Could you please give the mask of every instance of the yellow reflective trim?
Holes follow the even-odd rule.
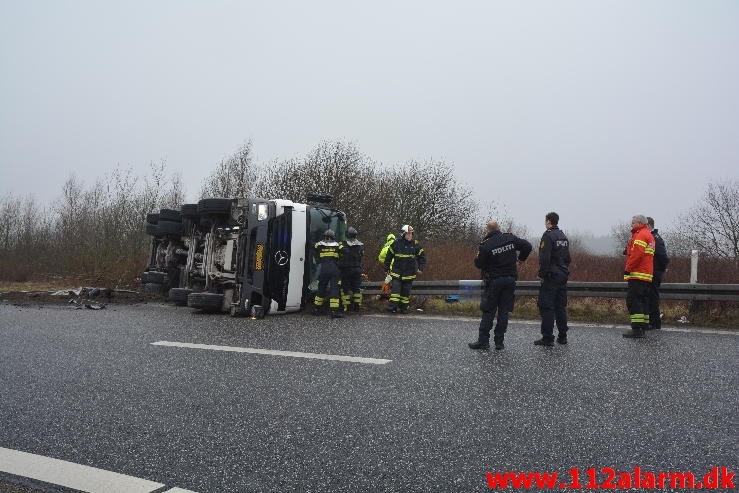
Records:
[[[639,280],[651,282],[653,278],[653,275],[645,273],[636,272],[632,272],[624,275],[624,279],[627,280]]]
[[[411,258],[416,256],[412,254],[411,254],[398,254],[397,253],[396,258]]]
[[[635,240],[634,243],[634,245],[639,245],[645,247],[647,247],[648,244],[642,240]]]

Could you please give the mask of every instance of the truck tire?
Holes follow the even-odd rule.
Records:
[[[198,202],[198,211],[200,214],[204,214],[220,216],[228,216],[231,211],[231,199],[219,198],[211,198],[209,199],[203,199]]]
[[[183,232],[182,223],[166,220],[160,219],[160,220],[157,226],[161,235],[168,235],[181,236]]]
[[[142,288],[142,292],[146,294],[161,294],[163,291],[163,286],[162,284],[150,282],[143,284]]]
[[[169,209],[161,209],[159,215],[159,221],[164,221],[181,222],[182,218],[180,211]]]
[[[181,306],[188,306],[188,297],[193,291],[192,289],[182,288],[170,288],[168,295],[168,300],[175,302],[176,305]]]
[[[188,218],[193,219],[199,217],[198,208],[198,204],[183,204],[181,208],[181,214],[183,218]]]
[[[206,312],[220,312],[222,307],[224,298],[222,294],[203,292],[193,292],[188,295],[187,300],[187,306],[192,308],[199,309]]]
[[[151,224],[157,224],[159,219],[159,214],[157,213],[148,213],[146,216],[146,223]]]
[[[145,227],[145,230],[146,234],[153,236],[161,236],[161,232],[160,232],[158,224],[147,223]]]
[[[141,276],[141,283],[144,284],[151,283],[164,284],[167,279],[167,274],[163,272],[153,271],[144,272]]]

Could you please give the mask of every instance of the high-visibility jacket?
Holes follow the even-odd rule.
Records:
[[[632,229],[632,235],[627,247],[626,254],[627,255],[624,276],[624,280],[637,280],[647,282],[652,282],[654,265],[655,241],[653,236],[646,225],[640,224]]]
[[[384,265],[386,256],[388,250],[395,240],[396,236],[391,233],[387,236],[385,244],[379,253],[378,260],[380,264]]]

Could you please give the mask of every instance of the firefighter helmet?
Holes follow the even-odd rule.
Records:
[[[358,234],[357,230],[353,227],[349,227],[347,230],[346,235],[349,238],[356,238]]]
[[[329,238],[333,240],[336,236],[333,230],[329,229],[328,229],[323,233],[324,238]]]
[[[401,231],[403,234],[408,233],[412,233],[414,232],[414,228],[412,226],[408,225],[404,225],[401,229]]]

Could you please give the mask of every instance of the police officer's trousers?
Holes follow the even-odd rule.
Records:
[[[482,343],[489,344],[490,334],[497,311],[497,321],[494,331],[494,343],[502,343],[504,339],[504,335],[507,329],[509,312],[513,310],[516,278],[511,276],[505,276],[484,280],[485,286],[481,298],[480,308],[482,312],[482,317],[479,328],[479,334],[478,341]]]
[[[652,282],[649,287],[648,295],[649,303],[649,319],[648,321],[650,326],[655,329],[661,329],[660,302],[659,288],[661,284],[663,272],[661,271],[655,271],[654,273]]]
[[[540,286],[538,300],[538,306],[541,317],[541,333],[544,340],[549,341],[554,341],[553,333],[555,322],[560,337],[565,337],[568,330],[567,321],[567,287],[568,275],[562,272],[549,272],[542,281]]]

